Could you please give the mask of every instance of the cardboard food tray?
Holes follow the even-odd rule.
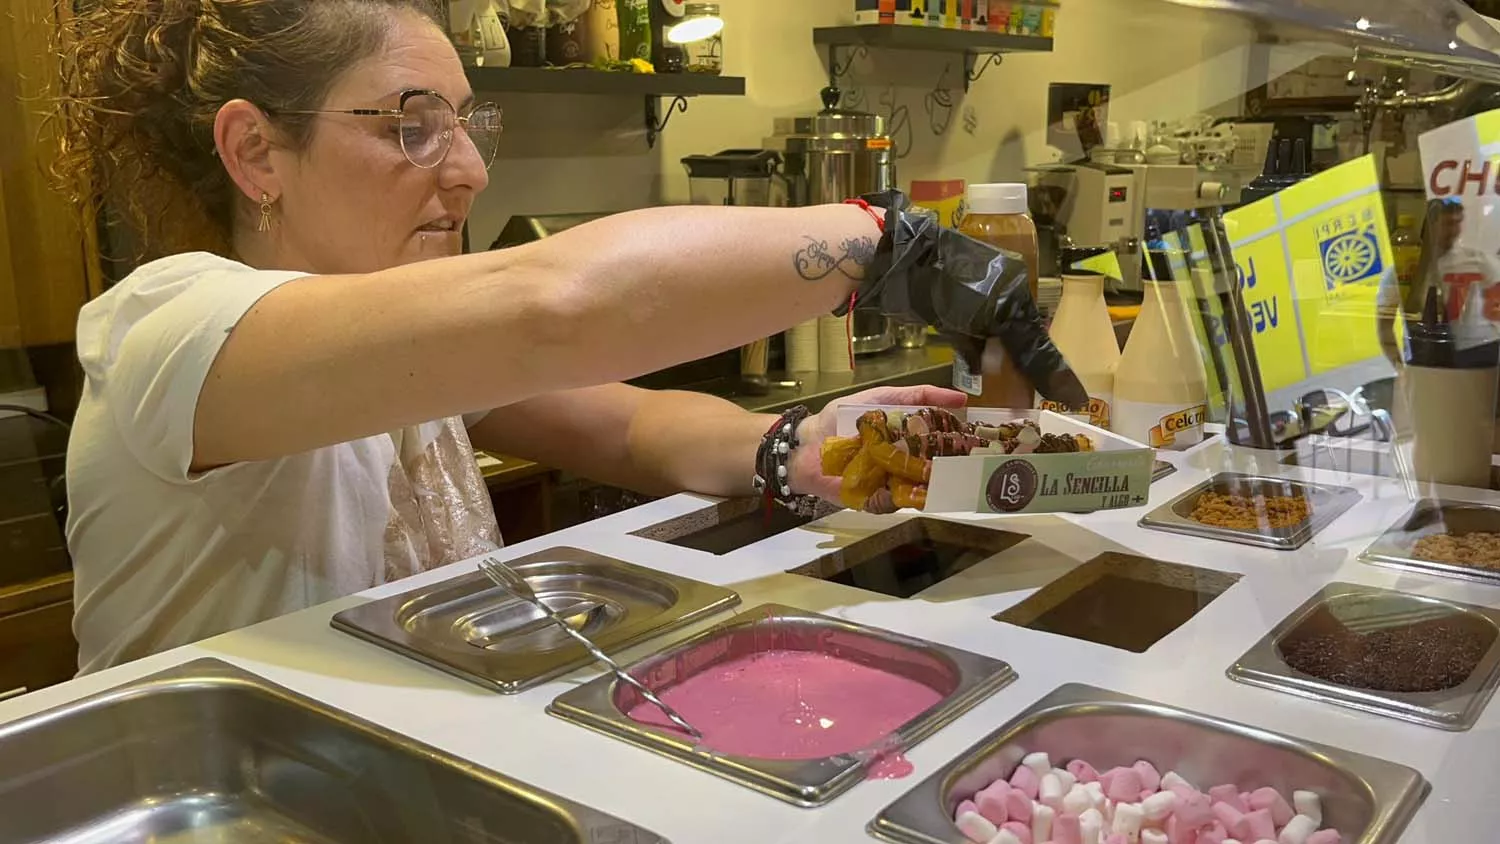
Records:
[[[1072,417],[1048,411],[963,408],[951,411],[964,421],[993,425],[1029,419],[1036,422],[1044,434],[1072,434],[1086,436],[1096,450],[1089,452],[1007,455],[997,449],[984,449],[968,456],[934,457],[926,513],[974,513],[997,514],[1070,512],[1077,513],[1142,506],[1148,501],[1155,450]],[[856,420],[869,410],[912,412],[923,408],[902,406],[842,405],[837,409],[837,435],[857,436]]]

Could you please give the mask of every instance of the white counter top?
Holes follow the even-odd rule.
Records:
[[[218,657],[314,698],[520,780],[634,822],[681,844],[704,842],[866,842],[865,825],[880,809],[1022,709],[1065,682],[1083,682],[1409,765],[1430,780],[1434,789],[1401,840],[1407,844],[1450,844],[1490,839],[1480,831],[1500,829],[1500,803],[1492,792],[1500,777],[1500,705],[1491,705],[1469,732],[1451,733],[1234,683],[1224,671],[1281,619],[1327,582],[1339,580],[1500,607],[1500,588],[1399,572],[1358,563],[1356,555],[1411,506],[1400,483],[1373,477],[1256,464],[1213,441],[1185,454],[1162,454],[1180,469],[1153,486],[1149,506],[1080,516],[985,518],[981,522],[1031,534],[1031,539],[911,599],[902,600],[781,573],[894,518],[839,512],[826,521],[839,531],[795,530],[721,557],[625,534],[709,504],[701,498],[677,496],[506,549],[504,558],[568,544],[737,590],[745,609],[767,601],[786,603],[1005,659],[1020,679],[908,752],[917,771],[904,780],[866,781],[821,809],[800,809],[547,715],[543,708],[559,693],[597,675],[592,667],[514,696],[501,696],[329,628],[329,617],[345,607],[451,577],[474,564],[459,564],[1,703],[0,724],[200,656]],[[1143,655],[998,623],[990,618],[1068,569],[1108,549],[1243,574],[1240,582]],[[1143,530],[1135,522],[1147,511],[1221,470],[1253,471],[1345,485],[1359,490],[1363,500],[1298,551],[1280,552]],[[730,617],[725,613],[621,654],[626,662]],[[1449,490],[1454,499],[1497,499],[1477,490]]]

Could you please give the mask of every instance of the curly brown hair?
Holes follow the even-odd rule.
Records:
[[[312,132],[311,116],[282,113],[319,108],[338,74],[384,47],[393,12],[409,10],[437,22],[442,21],[434,0],[90,0],[77,15],[59,15],[61,72],[54,116],[60,123],[60,151],[53,172],[89,219],[107,204],[138,240],[142,258],[198,249],[227,253],[240,197],[217,155],[212,128],[219,108],[232,99],[246,99],[263,109],[295,150],[306,144]]]

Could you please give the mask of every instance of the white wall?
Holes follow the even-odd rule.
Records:
[[[913,179],[962,178],[973,182],[1019,179],[1021,167],[1043,161],[1048,84],[1053,81],[1113,84],[1112,121],[1177,118],[1218,105],[1233,113],[1247,85],[1244,31],[1235,18],[1195,14],[1157,0],[1064,0],[1052,54],[1012,55],[986,73],[964,96],[959,56],[874,50],[840,85],[862,99],[859,108],[883,112],[879,98],[888,92],[909,109],[912,132],[909,152],[898,164],[898,181],[904,188]],[[674,115],[655,151],[645,148],[640,100],[631,97],[500,95],[506,114],[506,134],[488,192],[478,201],[470,223],[473,248],[488,246],[510,215],[622,209],[687,200],[686,178],[679,161],[684,155],[760,145],[776,117],[816,112],[828,72],[809,32],[813,27],[843,23],[851,13],[852,0],[720,0],[725,26],[725,73],[747,77],[746,97],[694,97],[687,113]],[[954,105],[947,133],[933,135],[924,101],[945,70]],[[964,108],[972,108],[977,127],[972,134],[964,130]]]

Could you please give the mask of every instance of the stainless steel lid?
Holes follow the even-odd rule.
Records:
[[[770,149],[796,153],[827,151],[882,151],[891,149],[892,143],[886,132],[885,120],[882,116],[870,113],[835,108],[840,95],[836,89],[826,88],[822,93],[825,109],[818,114],[774,119],[773,134],[764,145]]]

